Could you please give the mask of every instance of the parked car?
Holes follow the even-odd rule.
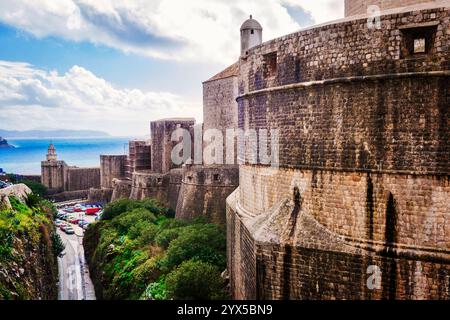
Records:
[[[57,218],[54,222],[54,224],[57,228],[58,227],[64,222],[62,220],[58,219]]]
[[[68,225],[64,230],[65,233],[68,234],[75,234],[75,232],[73,228],[73,227]]]
[[[85,223],[82,227],[83,230],[86,230],[88,228],[89,224],[88,222],[86,225]]]
[[[68,219],[68,223],[69,222],[73,224],[79,224],[77,223],[81,220],[77,217],[72,217]]]
[[[64,211],[68,213],[73,213],[74,212],[74,208],[72,207],[66,207],[68,208],[64,208]]]
[[[69,216],[68,214],[64,214],[60,217],[61,220],[68,221],[66,220],[70,217]]]
[[[67,222],[62,222],[59,227],[61,229],[59,230],[65,231],[65,229],[69,226]]]
[[[80,221],[79,219],[78,225],[79,227],[83,227],[85,225],[89,224],[89,222],[85,220],[81,219]]]
[[[94,215],[101,210],[101,208],[93,207],[91,208],[86,208],[85,212],[87,216],[88,215]]]

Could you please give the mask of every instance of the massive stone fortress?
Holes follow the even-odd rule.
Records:
[[[227,200],[228,269],[233,298],[245,299],[450,299],[450,220],[449,141],[450,12],[448,1],[436,1],[428,4],[391,11],[381,16],[381,28],[369,28],[367,17],[350,18],[297,32],[265,43],[248,50],[240,59],[238,111],[240,129],[279,129],[280,169],[247,163],[239,167],[239,187]],[[356,8],[367,1],[347,1],[346,8]],[[374,272],[381,280],[372,287],[368,281]]]
[[[449,119],[450,105],[450,1],[384,0],[380,1],[346,0],[346,19],[306,29],[263,43],[261,25],[251,17],[241,27],[241,54],[239,61],[203,83],[203,125],[195,125],[194,119],[172,118],[150,122],[151,139],[147,141],[130,141],[128,156],[101,156],[101,168],[89,194],[91,200],[113,200],[125,197],[134,199],[155,198],[175,211],[178,218],[189,219],[202,215],[227,227],[228,270],[232,297],[241,299],[450,299],[450,293],[450,169]],[[193,163],[194,154],[184,154],[185,164],[174,164],[170,155],[177,141],[172,141],[172,132],[183,127],[193,136],[197,129],[214,129],[225,136],[227,129],[239,128],[244,132],[266,130],[278,132],[279,167],[253,163],[250,154],[253,136],[239,149],[239,165]],[[50,157],[42,165],[44,183],[59,190],[71,186],[68,170],[49,151]],[[382,11],[377,18],[369,8],[376,4]]]

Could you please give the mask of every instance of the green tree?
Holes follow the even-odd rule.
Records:
[[[217,267],[201,261],[190,260],[184,262],[176,269],[166,276],[166,290],[167,298],[171,298],[181,300],[203,300],[224,299],[226,296],[224,289],[224,281],[221,277]]]
[[[217,225],[209,224],[203,225],[199,224],[197,225],[193,225],[183,228],[178,237],[170,242],[163,265],[168,271],[172,270],[184,261],[194,259],[210,263],[217,266],[221,269],[225,269],[226,265],[226,238],[224,230]]]
[[[144,208],[139,208],[129,211],[131,212],[126,212],[114,218],[112,221],[113,226],[122,234],[126,234],[131,227],[136,225],[140,222],[146,221],[152,223],[156,221],[156,218],[154,214],[148,210]]]
[[[52,246],[53,253],[56,258],[58,256],[64,251],[65,247],[65,246],[60,236],[57,232],[52,232],[51,236]]]

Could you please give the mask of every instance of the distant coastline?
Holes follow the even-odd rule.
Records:
[[[119,155],[127,153],[128,147],[128,141],[137,137],[116,137],[84,138],[44,138],[22,139],[7,139],[9,144],[14,145],[16,148],[0,148],[0,166],[5,172],[23,175],[37,175],[41,173],[41,161],[45,159],[49,143],[53,143],[56,147],[58,158],[65,161],[71,165],[81,167],[96,167],[100,165],[100,154],[106,154]]]
[[[0,148],[6,149],[9,148],[15,148],[15,146],[10,144],[9,144],[7,140],[1,137],[0,138]]]
[[[9,130],[4,130],[0,129],[0,136],[11,140],[12,139],[51,139],[62,138],[66,139],[75,138],[111,138],[111,135],[107,133],[102,131],[92,130],[67,130],[63,129],[59,130],[29,130],[25,131]]]

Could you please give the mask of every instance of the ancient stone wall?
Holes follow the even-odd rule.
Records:
[[[88,199],[89,194],[89,190],[85,189],[87,190],[66,191],[50,195],[48,198],[53,201],[58,202],[63,202],[73,200],[81,200]]]
[[[130,198],[136,200],[141,200],[147,198],[153,198],[164,204],[167,204],[167,199],[169,183],[170,177],[166,174],[154,173],[146,171],[133,172],[131,195],[130,193]]]
[[[175,168],[180,166],[174,164],[171,158],[171,152],[173,147],[178,144],[178,141],[171,141],[172,133],[178,128],[190,130],[195,123],[195,119],[185,118],[187,119],[172,119],[165,119],[151,122],[151,137],[152,142],[151,149],[151,161],[152,171],[158,173],[166,173]]]
[[[397,74],[415,72],[437,71],[448,70],[450,65],[450,53],[448,49],[450,33],[450,26],[448,10],[442,8],[386,15],[381,17],[382,28],[369,30],[366,18],[331,24],[305,30],[278,38],[251,49],[247,58],[241,59],[239,83],[239,95],[255,91],[299,83],[314,87],[314,81],[323,81],[327,80],[336,83],[337,79],[348,77],[355,80],[362,76]],[[426,31],[428,27],[432,31],[429,37],[429,49],[427,54],[408,54],[410,48],[407,43],[410,32],[421,25]]]
[[[382,10],[392,9],[395,8],[433,2],[433,0],[345,0],[345,17],[362,14],[367,14],[368,7],[373,5],[377,6]]]
[[[238,124],[237,109],[237,104],[235,99],[238,94],[238,87],[237,76],[233,75],[225,78],[203,82],[203,126],[204,130],[213,129],[223,130],[225,135],[225,129],[233,128],[237,128]]]
[[[112,183],[113,179],[117,179],[125,177],[125,169],[127,157],[126,155],[100,155],[100,184],[102,188],[112,188]]]
[[[238,201],[230,199],[227,213],[228,225],[228,268],[232,276],[231,289],[235,298],[240,299],[448,299],[450,292],[449,280],[450,262],[448,254],[443,250],[429,250],[419,247],[407,247],[387,248],[383,244],[372,242],[351,241],[327,229],[304,210],[300,211],[294,216],[298,205],[294,201],[286,200],[272,210],[259,217],[250,217],[236,205]],[[379,268],[380,288],[370,288],[367,284],[368,277],[367,270],[374,267]],[[229,198],[238,197],[234,194]]]
[[[132,186],[131,185],[131,180],[120,180],[116,179],[114,180],[113,181],[113,192],[111,197],[111,201],[114,201],[123,198],[129,198],[131,193]]]
[[[240,187],[227,200],[228,263],[232,293],[235,298],[272,299],[380,299],[384,298],[449,299],[450,227],[444,222],[450,219],[450,208],[447,200],[450,195],[449,166],[450,146],[448,142],[449,130],[449,10],[437,8],[411,12],[391,13],[382,17],[382,30],[367,30],[367,20],[346,21],[309,29],[274,40],[250,50],[248,57],[241,59],[239,81],[239,127],[243,129],[279,129],[279,169],[253,165],[248,161],[240,169]],[[381,288],[373,291],[367,287],[367,266],[377,266],[382,272]],[[422,53],[411,52],[409,44],[418,35],[425,38],[426,48]]]
[[[225,199],[238,187],[239,181],[238,169],[237,166],[184,166],[183,178],[176,208],[176,217],[180,219],[191,219],[200,216],[206,216],[211,222],[222,225],[226,225],[225,204]]]
[[[100,189],[94,188],[90,188],[88,194],[88,201],[91,202],[106,202],[104,203],[110,202],[113,194],[114,189],[112,188],[98,188]]]
[[[65,191],[69,191],[88,190],[91,188],[100,188],[100,168],[83,168],[69,167],[67,170],[67,177],[66,182]]]

